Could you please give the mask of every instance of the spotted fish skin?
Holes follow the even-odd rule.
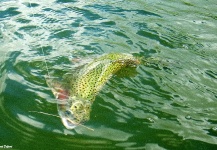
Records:
[[[110,53],[97,58],[93,61],[86,65],[77,73],[77,78],[76,76],[75,80],[71,80],[70,85],[71,88],[69,92],[69,101],[71,100],[70,104],[71,102],[70,112],[73,114],[74,118],[73,118],[75,122],[79,123],[84,122],[89,120],[90,113],[91,109],[91,106],[94,100],[96,95],[107,81],[115,74],[116,74],[121,70],[125,68],[135,68],[140,62],[140,61],[130,54],[118,53]]]
[[[71,81],[71,84],[73,88],[71,88],[70,95],[72,95],[78,98],[85,100],[93,101],[96,95],[107,81],[115,74],[120,70],[127,67],[136,67],[140,62],[139,60],[134,57],[130,54],[118,53],[109,53],[111,54],[106,54],[96,59],[92,62],[88,64],[81,70],[79,72],[75,81]]]
[[[124,69],[135,68],[140,64],[140,60],[136,58],[131,54],[119,53],[108,53],[110,54],[105,54],[95,59],[91,62],[85,65],[77,71],[70,74],[65,78],[65,82],[56,84],[55,82],[48,80],[48,84],[52,89],[53,93],[55,94],[57,99],[59,99],[58,108],[58,112],[60,116],[65,127],[69,129],[73,129],[75,127],[79,124],[89,120],[91,110],[91,106],[97,94],[103,86],[111,77],[119,72]],[[55,87],[53,83],[59,86]]]

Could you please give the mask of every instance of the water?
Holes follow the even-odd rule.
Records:
[[[0,5],[0,73],[0,116],[1,120],[0,127],[0,147],[9,146],[15,149],[126,149],[195,149],[208,150],[217,148],[217,67],[216,41],[217,21],[216,10],[217,4],[215,0],[209,0],[203,1],[199,0],[191,1],[187,0],[175,1],[146,0],[116,1],[86,0],[52,0],[46,1],[16,0],[1,0]],[[77,57],[84,59],[109,52],[116,52],[135,53],[141,56],[152,57],[158,62],[148,66],[141,66],[137,69],[138,73],[135,78],[114,78],[109,81],[98,95],[93,105],[90,121],[84,124],[94,129],[94,132],[80,126],[73,130],[68,130],[64,128],[59,118],[47,115],[31,112],[33,111],[57,114],[56,102],[45,82],[46,67],[44,61],[46,55],[49,71],[58,76],[62,76],[70,67],[70,61]]]

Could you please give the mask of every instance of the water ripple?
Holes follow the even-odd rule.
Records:
[[[43,149],[70,149],[74,148],[107,149],[187,149],[197,149],[201,147],[208,149],[215,149],[217,143],[216,120],[217,96],[216,86],[217,82],[216,60],[216,14],[215,16],[216,6],[213,2],[201,1],[163,1],[108,1],[96,0],[92,1],[62,0],[29,2],[24,0],[18,1],[11,1],[2,0],[0,4],[0,85],[0,112],[1,116],[0,133],[5,136],[0,140],[1,144],[12,144],[14,149],[33,149],[39,147]],[[109,52],[118,52],[133,53],[139,56],[147,58],[150,62],[147,66],[141,66],[137,68],[137,76],[125,78],[113,77],[97,96],[94,103],[90,121],[83,124],[94,129],[94,132],[81,126],[72,131],[64,128],[59,118],[35,112],[43,112],[57,115],[56,102],[45,82],[44,77],[47,72],[45,64],[45,57],[50,72],[56,77],[60,77],[70,70],[73,58],[78,58],[87,61],[95,55],[102,54]]]

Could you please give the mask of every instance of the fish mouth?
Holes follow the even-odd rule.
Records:
[[[69,105],[70,104],[66,101],[59,101],[57,107],[58,105],[58,113],[64,126],[68,129],[74,129],[77,125],[76,121],[75,120],[74,113],[70,110]]]
[[[89,101],[85,101],[75,100],[73,102],[69,100],[61,100],[57,103],[58,108],[58,112],[62,122],[64,126],[68,129],[73,129],[82,123],[88,120],[89,120],[90,111],[91,103]]]
[[[59,114],[62,122],[64,126],[68,129],[74,129],[77,125],[77,123],[73,120],[75,120],[73,116],[73,112],[69,110],[65,110],[65,112],[62,112]]]
[[[62,117],[61,119],[64,126],[68,129],[73,129],[77,126],[76,123],[72,123],[74,122],[70,119],[65,117]]]

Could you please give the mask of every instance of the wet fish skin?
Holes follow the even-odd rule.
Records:
[[[130,68],[135,69],[140,63],[139,59],[130,54],[120,53],[108,53],[110,54],[105,54],[95,59],[81,68],[75,73],[70,74],[64,79],[66,80],[64,84],[59,82],[54,82],[51,80],[47,80],[48,85],[51,87],[54,94],[58,100],[58,112],[60,116],[65,127],[69,129],[72,129],[78,125],[89,120],[91,110],[91,106],[94,101],[97,94],[105,84],[113,75],[117,74],[127,68],[128,69]]]
[[[106,54],[98,58],[86,65],[78,72],[76,80],[71,80],[70,84],[72,88],[70,89],[69,94],[69,101],[71,100],[70,108],[70,112],[74,115],[74,118],[75,122],[80,123],[84,122],[89,120],[90,116],[91,106],[97,94],[101,89],[103,86],[113,75],[118,73],[121,69],[128,68],[133,68],[137,67],[140,62],[137,58],[130,54],[118,53],[109,53],[111,54]]]

